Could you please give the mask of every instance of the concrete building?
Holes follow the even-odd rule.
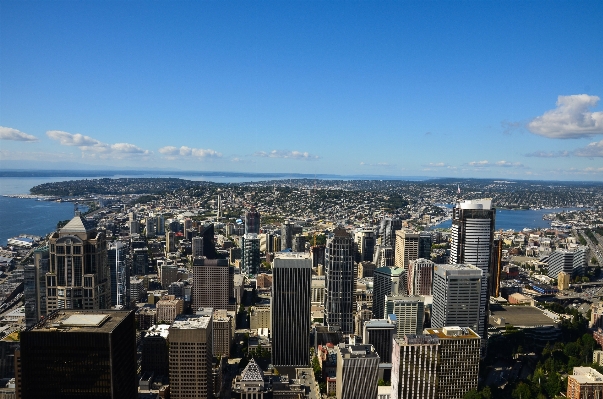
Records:
[[[252,206],[245,214],[245,234],[260,234],[260,213]]]
[[[385,312],[385,297],[393,295],[402,295],[407,293],[406,289],[407,285],[406,278],[406,270],[400,267],[396,268],[382,267],[374,270],[373,289],[373,314],[375,318],[384,319],[388,316]]]
[[[46,273],[50,271],[49,246],[36,248],[33,253],[34,257],[34,261],[33,265],[28,265],[24,266],[24,302],[26,327],[31,327],[41,319],[41,317],[46,315],[46,298],[47,294],[46,285]]]
[[[242,242],[241,249],[242,247],[241,273],[247,275],[255,275],[258,273],[260,266],[260,240],[258,234],[252,233],[247,233],[242,238]]]
[[[395,231],[396,242],[395,245],[394,266],[406,269],[411,261],[417,259],[419,250],[419,233],[404,229]]]
[[[463,327],[476,328],[480,325],[481,319],[480,309],[483,272],[479,268],[469,265],[439,265],[434,266],[433,302],[431,327],[438,328],[454,325]]]
[[[340,344],[335,348],[337,356],[336,387],[336,399],[357,399],[376,398],[378,390],[378,375],[380,358],[371,345],[350,345]]]
[[[393,345],[392,362],[392,371],[391,384],[392,392],[391,397],[397,399],[436,399],[437,387],[437,369],[440,345],[438,335],[422,335],[409,334],[395,340]]]
[[[408,282],[408,295],[432,295],[433,281],[434,262],[423,258],[419,258],[410,262],[408,266],[407,278]]]
[[[113,399],[130,399],[137,396],[136,373],[136,335],[134,313],[126,311],[94,310],[89,311],[75,310],[60,310],[47,316],[42,323],[30,330],[21,332],[21,350],[20,354],[21,370],[20,382],[22,399],[52,399],[64,397],[89,397]]]
[[[192,238],[191,242],[192,254],[191,254],[193,258],[203,257],[203,237],[202,237],[197,236]]]
[[[138,302],[142,299],[145,292],[143,279],[136,277],[130,277],[130,300],[133,302]]]
[[[126,261],[126,254],[128,249],[125,243],[120,241],[116,241],[109,244],[109,247],[107,252],[108,260],[108,267],[110,268],[111,280],[111,304],[112,306],[129,308],[130,304],[130,293],[129,289],[130,269]]]
[[[456,399],[461,398],[469,391],[473,389],[477,389],[479,365],[481,342],[480,336],[470,328],[452,327],[426,329],[424,334],[436,335],[440,343],[439,356],[436,373],[437,375],[437,391],[436,398],[441,399]]]
[[[373,314],[371,310],[366,302],[359,303],[357,305],[357,309],[355,313],[354,319],[355,321],[354,334],[359,337],[363,336],[363,331],[364,323],[372,319],[373,319]]]
[[[372,277],[374,276],[374,272],[377,267],[376,266],[372,261],[366,261],[364,262],[358,262],[357,266],[358,272],[358,277],[359,279],[368,277]]]
[[[169,377],[169,357],[168,348],[169,330],[170,324],[158,324],[160,325],[155,325],[148,329],[146,335],[142,338],[141,357],[141,373],[153,373],[156,378],[160,376]]]
[[[175,299],[172,295],[171,298],[159,300],[156,305],[157,313],[157,318],[160,323],[170,323],[174,321],[178,315],[183,313],[184,307],[184,301],[181,299]]]
[[[380,363],[392,363],[392,356],[393,340],[396,334],[396,324],[390,319],[385,320],[377,319],[373,319],[364,323],[363,332],[363,344],[373,346],[375,351],[380,356]],[[389,380],[389,378],[385,378],[384,380]]]
[[[558,281],[558,289],[561,290],[568,290],[570,285],[571,275],[563,271],[559,273],[557,277]]]
[[[356,252],[356,256],[355,258],[356,262],[372,262],[374,257],[374,253],[376,241],[376,235],[374,230],[370,229],[360,229],[354,232],[354,237]]]
[[[479,312],[479,323],[474,329],[482,338],[487,339],[487,324],[489,297],[489,271],[491,267],[492,246],[494,235],[496,209],[492,207],[492,199],[481,199],[477,200],[467,200],[458,202],[453,210],[452,231],[452,237],[449,264],[470,264],[479,268],[482,272]]]
[[[273,264],[273,283],[271,323],[272,343],[272,361],[275,366],[302,367],[309,366],[310,362],[309,354],[310,340],[310,288],[312,263],[310,257],[302,253],[278,253],[275,258]]]
[[[356,267],[354,260],[354,243],[351,235],[342,228],[336,228],[331,238],[327,239],[325,259],[325,274],[326,278],[325,283],[326,287],[325,296],[325,322],[328,327],[338,326],[344,334],[353,333],[354,328],[353,311],[355,308],[355,296],[357,276]]]
[[[385,313],[388,315],[395,315],[396,321],[396,338],[402,339],[404,335],[411,334],[420,334],[423,330],[424,317],[425,313],[424,306],[424,296],[414,296],[394,295],[385,297]]]
[[[206,309],[210,314],[196,315],[179,315],[169,328],[169,362],[170,384],[170,398],[175,399],[206,398],[213,397],[212,363],[213,353],[212,328],[213,324],[212,319],[213,310]]]
[[[579,247],[578,249],[574,250],[559,249],[551,253],[548,260],[548,276],[552,278],[557,278],[560,272],[564,272],[571,276],[571,278],[583,275],[587,265],[589,252],[588,247]]]
[[[603,398],[603,375],[596,370],[590,367],[574,367],[573,374],[568,376],[568,385],[566,397],[569,399],[582,399],[586,398],[591,399]]]
[[[235,326],[235,320],[232,314],[225,310],[214,310],[213,317],[213,352],[214,356],[225,356],[230,357],[230,349],[234,338]]]
[[[325,294],[325,276],[312,276],[311,285],[311,302],[313,303],[324,304]]]
[[[59,309],[108,309],[111,305],[111,277],[107,262],[107,249],[104,231],[98,231],[93,222],[87,220],[78,214],[62,228],[58,232],[54,232],[49,238],[50,256],[49,271],[46,276],[47,290],[47,313]]]
[[[270,318],[271,314],[271,310],[270,306],[256,306],[251,308],[250,319],[250,330],[257,330],[263,328],[269,329],[273,327],[271,327],[271,322]]]
[[[192,299],[194,307],[211,307],[215,309],[228,309],[230,289],[231,285],[229,281],[230,275],[228,260],[224,259],[216,259],[196,258],[193,262],[193,280]]]
[[[161,285],[163,289],[167,289],[170,284],[178,280],[178,267],[175,265],[169,265],[165,264],[158,267],[159,273],[159,278]]]

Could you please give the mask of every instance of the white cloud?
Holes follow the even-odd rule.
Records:
[[[311,154],[307,152],[294,151],[278,150],[273,150],[269,152],[262,151],[258,151],[252,155],[259,157],[280,158],[290,159],[305,160],[310,160],[319,159],[319,157]]]
[[[482,168],[495,167],[524,167],[524,165],[518,162],[510,162],[505,160],[501,160],[496,162],[491,162],[487,160],[483,160],[479,161],[473,161],[468,163],[469,166],[480,169]]]
[[[483,160],[481,161],[473,161],[468,163],[469,166],[476,167],[484,167],[491,166],[491,165],[488,160]]]
[[[585,94],[578,94],[580,95],[558,96],[555,110],[550,110],[546,112],[541,116],[535,118],[528,123],[527,127],[533,133],[551,138],[565,139],[572,138],[581,138],[603,133],[603,112],[591,112],[589,109],[597,105],[600,98],[597,96],[592,96]]]
[[[518,162],[510,162],[503,160],[499,161],[494,164],[499,167],[523,167],[524,165]]]
[[[435,163],[431,162],[424,166],[429,167],[434,167],[438,168],[443,167],[447,167],[448,165],[443,162],[437,162]]]
[[[530,157],[550,158],[567,157],[571,154],[567,151],[555,151],[557,152],[549,151],[536,151],[532,153],[525,154],[525,156]]]
[[[170,159],[175,159],[179,156],[184,157],[193,157],[202,159],[209,158],[218,158],[222,157],[222,154],[214,150],[210,149],[193,148],[185,146],[182,146],[179,148],[172,146],[166,146],[159,149],[159,152],[164,155]]]
[[[123,143],[107,144],[88,136],[77,133],[73,134],[67,132],[54,130],[56,131],[46,131],[47,136],[65,146],[77,146],[82,152],[82,157],[86,152],[86,156],[93,157],[97,157],[103,159],[113,158],[122,159],[131,156],[137,155],[146,156],[151,154],[150,150],[145,150],[133,144],[127,143]]]
[[[20,131],[12,128],[0,126],[0,140],[23,141],[28,141],[30,142],[34,141],[38,141],[38,138],[34,136]]]
[[[597,142],[593,142],[589,144],[585,147],[574,150],[573,153],[575,156],[584,157],[603,157],[603,140]]]

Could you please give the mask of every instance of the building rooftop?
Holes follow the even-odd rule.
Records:
[[[44,331],[53,332],[57,331],[62,332],[93,332],[106,333],[111,331],[129,315],[130,311],[94,310],[87,311],[79,310],[61,310],[51,314],[32,329],[32,331],[40,332]]]
[[[574,367],[573,371],[573,375],[571,377],[581,384],[591,384],[595,383],[599,384],[603,384],[603,375],[596,370],[590,367]]]
[[[469,328],[463,327],[454,326],[445,327],[436,329],[430,328],[425,330],[425,334],[431,334],[436,336],[440,339],[460,339],[475,338],[480,339],[479,335]]]
[[[172,324],[170,329],[204,329],[208,328],[209,322],[212,316],[200,315],[178,315]]]
[[[79,214],[72,219],[63,227],[60,229],[60,233],[86,233],[90,231],[95,229],[95,223],[86,219]]]
[[[496,319],[503,318],[505,323],[507,323],[517,327],[532,327],[557,325],[558,323],[544,313],[541,309],[531,306],[493,306],[490,308],[491,314],[489,318],[489,324],[493,326],[497,326],[501,324],[496,322]]]
[[[154,325],[150,328],[147,331],[147,333],[146,337],[153,336],[160,336],[166,339],[168,338],[170,325],[168,324],[157,324],[159,325]]]

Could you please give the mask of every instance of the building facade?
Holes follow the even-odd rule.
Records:
[[[396,338],[402,339],[404,335],[411,334],[419,334],[423,331],[424,317],[425,313],[424,306],[424,296],[419,296],[392,295],[394,296],[386,296],[385,301],[385,313],[388,315],[394,315],[396,319]]]
[[[224,259],[216,259],[196,258],[193,263],[193,278],[192,299],[194,307],[211,307],[215,309],[228,309],[230,286],[229,280],[230,278],[228,260]]]
[[[388,316],[385,311],[385,296],[402,295],[407,293],[406,288],[406,270],[399,268],[382,267],[375,269],[373,276],[373,314],[375,318],[384,319]]]
[[[401,399],[435,399],[437,391],[437,368],[439,356],[439,338],[435,335],[428,334],[424,335],[409,334],[395,340],[393,345],[392,360],[392,377],[391,381],[392,393],[392,398]]]
[[[378,373],[380,358],[371,345],[350,345],[340,344],[335,347],[337,357],[336,380],[336,399],[357,399],[376,398],[378,390]]]

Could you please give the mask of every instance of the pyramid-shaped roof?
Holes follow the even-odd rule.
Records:
[[[261,369],[254,359],[252,358],[241,374],[241,381],[263,381],[264,377],[263,371]]]
[[[60,233],[86,233],[90,231],[95,229],[95,224],[93,221],[89,221],[80,215],[76,215],[72,220],[67,223],[64,227],[60,229]]]

